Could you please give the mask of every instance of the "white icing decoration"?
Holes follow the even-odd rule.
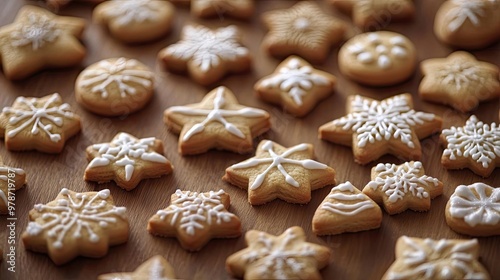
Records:
[[[153,261],[149,270],[148,280],[168,280],[171,278],[165,277],[164,278],[165,270],[165,269],[159,259],[155,258]]]
[[[122,26],[134,23],[141,23],[149,21],[155,21],[159,19],[159,9],[161,9],[162,5],[161,1],[153,0],[129,0],[125,1],[121,0],[114,0],[115,5],[107,11],[107,14],[114,19],[117,25]]]
[[[8,194],[8,185],[7,183],[9,178],[8,177],[9,172],[13,172],[16,176],[24,174],[24,170],[16,168],[0,167],[0,181],[5,181],[5,184],[1,184],[1,182],[0,182],[0,186],[5,185],[5,191],[0,188],[0,196],[1,202],[2,200],[7,207],[8,204],[8,198],[7,200]]]
[[[77,200],[74,200],[67,188],[63,188],[58,195],[63,197],[57,199],[57,205],[51,206],[40,204],[35,204],[34,209],[42,214],[41,219],[47,223],[42,224],[36,222],[29,222],[26,231],[30,236],[37,236],[46,231],[47,237],[53,241],[51,244],[55,249],[62,249],[64,240],[68,234],[72,233],[72,237],[78,239],[82,238],[82,231],[86,230],[90,242],[95,243],[100,242],[99,232],[95,233],[95,226],[99,229],[105,228],[113,224],[117,223],[117,217],[125,219],[125,214],[126,208],[113,206],[109,209],[109,205],[106,200],[110,195],[109,189],[105,189],[98,192],[91,197],[86,194],[78,193],[74,195]]]
[[[273,75],[269,78],[263,80],[262,85],[267,88],[272,87],[278,87],[282,91],[287,92],[294,101],[299,106],[303,104],[303,96],[316,85],[328,85],[330,81],[326,78],[313,72],[314,69],[310,65],[300,66],[300,60],[294,58],[289,60],[287,64],[279,69],[279,73]]]
[[[417,175],[422,171],[422,166],[421,162],[417,161],[412,164],[407,162],[400,166],[393,164],[385,164],[379,163],[374,170],[379,173],[376,178],[368,183],[367,186],[375,190],[379,188],[383,192],[388,196],[388,200],[391,204],[397,202],[397,200],[402,199],[408,194],[421,199],[428,198],[429,194],[423,186],[427,187],[438,186],[439,182],[436,178],[430,177],[426,175]]]
[[[307,18],[303,17],[298,17],[294,22],[294,23],[293,27],[298,30],[303,31],[310,27],[310,22]]]
[[[184,135],[182,140],[185,141],[189,140],[192,136],[204,131],[206,125],[211,122],[220,122],[228,132],[240,138],[244,139],[245,137],[244,133],[233,124],[227,121],[225,117],[232,117],[236,116],[250,118],[267,116],[265,111],[259,109],[247,107],[237,110],[221,109],[227,104],[224,95],[225,87],[219,87],[213,100],[213,109],[199,109],[182,106],[174,106],[169,108],[169,112],[179,113],[190,116],[207,116],[201,123],[197,123],[190,128]]]
[[[377,141],[388,140],[392,138],[399,139],[409,147],[414,149],[415,145],[412,138],[412,126],[420,125],[435,118],[434,114],[419,112],[411,109],[404,95],[398,95],[380,102],[375,100],[371,101],[357,95],[352,101],[351,106],[351,113],[344,117],[333,121],[333,125],[341,126],[343,130],[350,130],[356,133],[359,147],[365,147],[367,143],[373,143]]]
[[[157,213],[161,220],[165,220],[170,215],[170,223],[173,227],[180,218],[180,229],[184,229],[187,234],[192,236],[195,235],[197,229],[204,229],[203,222],[209,225],[216,224],[220,224],[223,222],[230,222],[235,216],[233,213],[227,212],[222,202],[221,196],[226,193],[222,189],[216,192],[210,191],[208,194],[188,191],[182,191],[178,189],[175,193],[178,198],[172,202],[168,208],[164,210],[159,210]]]
[[[120,97],[124,98],[128,95],[135,95],[138,91],[137,87],[140,86],[147,88],[151,86],[153,81],[153,73],[149,71],[140,69],[133,69],[140,63],[133,59],[120,58],[112,63],[108,60],[104,60],[99,62],[96,69],[90,69],[84,70],[84,74],[81,81],[81,85],[85,87],[91,87],[92,93],[100,94],[102,98],[106,99],[109,95],[108,86],[115,83],[120,93]]]
[[[365,195],[361,193],[355,193],[355,187],[348,181],[344,183],[337,186],[332,189],[330,194],[325,198],[329,199],[333,199],[339,202],[334,203],[330,202],[323,202],[319,209],[326,210],[336,214],[344,215],[349,216],[353,216],[368,209],[374,208],[373,203],[370,198]],[[352,202],[353,201],[359,201],[354,203],[343,203],[342,201]]]
[[[456,62],[448,63],[444,64],[436,72],[437,79],[444,85],[454,85],[457,90],[461,90],[463,86],[467,86],[473,83],[479,86],[487,82],[483,75],[480,74],[481,70],[478,66],[473,63],[466,61],[461,60]]]
[[[48,17],[43,15],[39,15],[35,13],[31,13],[27,15],[27,21],[21,24],[20,28],[13,31],[10,36],[11,42],[12,47],[20,47],[28,45],[31,45],[33,51],[35,51],[43,47],[45,44],[54,42],[62,32],[58,29],[54,21]]]
[[[61,99],[59,94],[55,93],[44,103],[41,105],[37,98],[17,97],[15,103],[20,103],[29,108],[21,108],[5,107],[2,112],[14,115],[10,117],[8,124],[14,126],[20,124],[20,125],[11,130],[9,129],[7,133],[7,137],[14,137],[19,133],[32,124],[31,134],[37,135],[41,130],[47,134],[52,142],[59,142],[61,139],[61,135],[56,133],[52,133],[53,124],[62,128],[64,122],[64,118],[73,118],[76,116],[70,111],[70,106],[66,103],[57,106],[53,103],[60,103]],[[48,120],[51,124],[44,124],[42,120]]]
[[[469,186],[461,185],[456,188],[454,193],[450,198],[450,206],[449,210],[452,217],[457,218],[463,218],[466,223],[472,227],[479,225],[497,225],[500,221],[500,188],[495,189],[483,183],[475,183]],[[489,196],[486,194],[486,190],[492,191]]]
[[[391,67],[394,59],[403,59],[408,57],[408,46],[406,41],[403,37],[398,35],[391,37],[387,40],[382,40],[378,34],[374,33],[371,33],[366,36],[367,44],[371,44],[373,46],[373,50],[369,49],[365,44],[358,42],[351,45],[347,46],[348,53],[356,57],[356,60],[364,64],[370,64],[374,62],[382,69],[387,69]]]
[[[454,32],[457,30],[468,20],[472,23],[473,26],[478,27],[480,24],[480,18],[485,16],[486,8],[486,1],[470,0],[449,0],[455,5],[450,8],[445,16],[448,22],[448,31]]]
[[[448,156],[450,160],[457,160],[458,157],[470,158],[474,160],[484,168],[488,168],[491,163],[498,157],[500,157],[500,127],[494,122],[490,125],[484,123],[478,120],[476,116],[472,115],[467,121],[464,127],[452,127],[449,129],[445,129],[441,132],[446,138],[448,144],[442,155]]]
[[[273,142],[267,140],[261,147],[262,150],[268,152],[270,156],[269,158],[253,158],[231,166],[230,168],[239,169],[243,168],[243,169],[269,163],[269,166],[261,173],[256,176],[254,181],[250,186],[250,190],[254,190],[260,187],[263,183],[266,176],[273,168],[277,168],[285,178],[286,182],[294,187],[300,187],[299,183],[292,177],[286,171],[282,164],[290,164],[302,166],[303,168],[310,169],[325,169],[329,166],[310,159],[301,160],[286,158],[294,153],[308,150],[308,144],[300,144],[288,149],[280,155],[276,154],[273,149]]]
[[[190,60],[203,72],[207,72],[213,68],[218,67],[222,61],[229,61],[234,62],[240,57],[247,56],[249,52],[247,48],[241,46],[238,41],[237,28],[234,26],[223,27],[213,31],[203,26],[185,26],[182,32],[183,36],[181,41],[167,47],[166,52],[171,55],[179,59],[186,61]]]
[[[125,180],[129,181],[131,178],[135,169],[136,159],[152,162],[161,163],[167,163],[168,161],[164,156],[152,150],[156,139],[152,137],[140,139],[136,139],[128,133],[121,133],[110,143],[95,144],[91,147],[98,152],[100,156],[96,157],[89,163],[88,168],[92,168],[111,165],[112,163],[117,166],[123,166],[125,169]]]

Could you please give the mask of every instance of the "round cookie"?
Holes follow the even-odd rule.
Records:
[[[396,84],[409,78],[413,73],[417,63],[416,52],[414,45],[409,39],[402,35],[397,33],[386,31],[378,31],[376,32],[363,33],[352,38],[342,46],[339,52],[338,62],[341,73],[353,80],[363,84],[374,86],[386,86]]]
[[[154,87],[154,75],[147,66],[136,60],[123,58],[112,58],[100,61],[91,65],[81,72],[76,81],[75,88],[75,93],[77,102],[88,110],[94,113],[105,116],[118,116],[132,113],[144,107],[153,95]]]

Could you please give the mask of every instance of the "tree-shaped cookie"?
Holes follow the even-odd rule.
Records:
[[[160,255],[155,255],[157,256],[152,257],[143,263],[133,272],[117,272],[99,275],[97,280],[160,280],[177,279],[173,268],[170,264],[165,258]]]
[[[3,165],[0,158],[0,214],[7,214],[10,212],[9,207],[9,201],[11,202],[11,206],[15,207],[15,202],[9,199],[10,196],[9,193],[12,193],[21,188],[25,185],[26,181],[26,174],[23,169],[9,167]]]

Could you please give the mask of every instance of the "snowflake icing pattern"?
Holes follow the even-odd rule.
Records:
[[[38,15],[34,13],[30,13],[27,17],[28,17],[28,21],[20,26],[21,27],[11,33],[11,45],[15,47],[19,47],[29,45],[31,44],[33,50],[37,50],[43,47],[47,43],[53,42],[57,39],[61,32],[60,30],[56,28],[54,21],[47,17],[42,15]]]
[[[472,63],[462,61],[459,63],[446,64],[437,71],[437,75],[438,79],[442,84],[447,85],[449,84],[454,85],[457,90],[461,90],[463,85],[468,85],[472,83],[475,85],[479,85],[484,84],[485,80],[483,76],[479,74],[481,69]]]
[[[492,188],[482,183],[476,183],[469,186],[462,185],[457,187],[454,194],[450,198],[450,213],[452,217],[463,218],[466,223],[471,226],[474,227],[478,225],[497,225],[500,221],[500,188]],[[486,193],[486,188],[491,190],[489,197]],[[474,189],[477,195],[471,190]]]
[[[127,1],[115,0],[118,5],[113,6],[113,9],[109,9],[109,15],[114,18],[117,24],[121,26],[137,22],[139,23],[156,20],[158,16],[159,3],[157,1],[147,0],[131,0]]]
[[[446,16],[450,19],[448,26],[449,31],[454,32],[462,26],[467,19],[476,27],[480,25],[480,17],[484,17],[486,12],[485,7],[486,1],[476,0],[450,0],[455,6],[450,9]]]

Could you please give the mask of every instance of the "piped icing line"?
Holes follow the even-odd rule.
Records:
[[[61,34],[61,30],[56,27],[56,23],[50,18],[44,15],[40,15],[35,13],[29,13],[27,16],[27,21],[22,24],[19,28],[13,31],[10,35],[10,42],[13,47],[23,47],[31,44],[32,51],[36,51],[42,48],[47,44],[56,41],[60,34]]]
[[[457,31],[467,20],[475,27],[479,27],[481,24],[481,18],[485,17],[486,13],[486,1],[464,0],[450,0],[451,3],[454,4],[448,11],[445,16],[445,17],[449,22],[447,26],[448,30],[452,32]],[[492,3],[496,1],[493,0]]]
[[[361,193],[356,194],[354,191],[354,186],[348,181],[341,184],[336,187],[332,188],[331,193],[325,198],[330,199],[334,199],[340,202],[333,203],[326,201],[319,208],[337,214],[349,216],[353,216],[358,214],[362,212],[375,207],[373,202],[365,195]],[[359,201],[352,204],[341,202],[343,201],[349,202],[352,201]]]
[[[458,218],[463,219],[469,226],[474,227],[481,225],[488,225],[492,226],[500,224],[500,188],[493,188],[483,183],[475,183],[471,185],[461,185],[456,188],[454,193],[450,198],[450,205],[449,212],[453,218]],[[489,195],[485,194],[490,191]]]
[[[161,1],[153,0],[131,0],[127,1],[117,0],[112,0],[116,3],[120,3],[118,5],[114,5],[113,8],[108,10],[107,14],[115,20],[116,24],[120,26],[124,26],[135,23],[152,22],[159,20],[159,11],[158,11],[161,7]]]

